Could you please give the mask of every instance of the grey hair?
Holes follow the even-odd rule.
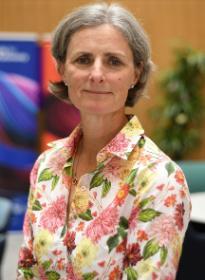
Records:
[[[95,27],[104,24],[109,24],[118,29],[124,36],[127,40],[133,54],[135,66],[140,68],[141,72],[139,80],[133,87],[128,90],[128,94],[125,106],[132,107],[140,97],[148,82],[153,65],[151,58],[151,50],[148,36],[140,24],[130,12],[118,4],[115,3],[109,4],[103,2],[101,3],[91,4],[84,6],[82,6],[66,16],[59,24],[54,31],[52,41],[52,54],[56,61],[58,66],[65,63],[67,53],[67,49],[72,36],[76,32],[83,28],[90,27]],[[68,88],[63,81],[58,82],[50,82],[49,89],[55,95],[60,98],[68,101]]]

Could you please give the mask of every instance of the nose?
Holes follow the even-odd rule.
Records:
[[[101,60],[100,59],[96,59],[93,63],[93,64],[90,70],[89,79],[90,81],[98,83],[102,83],[105,79],[105,75],[103,67],[103,64]]]

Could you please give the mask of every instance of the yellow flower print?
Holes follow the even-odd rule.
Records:
[[[29,210],[33,211],[32,210],[32,209],[34,206],[36,201],[38,201],[42,193],[42,190],[38,185],[35,189],[35,190],[30,191],[28,199]],[[40,208],[40,205],[39,206]]]
[[[53,235],[47,230],[41,230],[35,235],[34,244],[34,250],[36,254],[37,257],[41,259],[41,257],[47,253],[51,246],[53,242]]]
[[[130,170],[134,168],[134,163],[135,165],[136,161],[139,157],[140,148],[137,145],[133,150],[129,156],[128,160],[125,164],[121,166],[118,172],[119,173],[118,175],[121,180],[123,180],[129,175],[130,171]]]
[[[136,264],[135,268],[137,271],[138,275],[140,275],[140,279],[144,280],[146,279],[150,279],[151,276],[154,271],[156,271],[156,269],[153,265],[153,262],[149,259],[145,260],[143,260],[137,263],[137,266]]]
[[[126,136],[133,136],[137,134],[141,134],[143,130],[141,125],[137,119],[137,121],[135,120],[136,121],[131,121],[126,124],[128,125],[123,128],[123,134],[124,132]]]
[[[30,210],[32,210],[32,207],[36,199],[36,190],[34,194],[34,192],[35,191],[29,193],[28,201],[29,209]]]
[[[89,195],[86,187],[82,186],[80,187],[76,187],[75,194],[74,193],[73,203],[75,207],[75,211],[79,214],[86,212],[89,206]]]
[[[148,190],[152,184],[154,180],[156,175],[155,174],[153,171],[148,168],[147,168],[143,169],[143,170],[139,172],[138,179],[138,187],[141,194],[148,191]]]
[[[126,167],[127,168],[121,168],[120,172],[119,173],[119,177],[122,181],[123,180],[129,175],[130,171],[130,169]]]
[[[173,249],[173,255],[172,260],[173,266],[177,269],[180,256],[181,256],[182,245],[182,241],[179,235],[176,235],[174,239],[173,238],[173,242],[169,245],[171,245]]]
[[[90,239],[86,238],[85,238],[80,241],[76,248],[76,255],[74,261],[76,269],[77,268],[81,268],[86,266],[90,266],[95,258],[97,254],[98,248]]]
[[[132,164],[132,162],[135,163],[137,159],[138,159],[140,154],[140,150],[139,146],[136,146],[133,150],[129,157],[129,160]]]

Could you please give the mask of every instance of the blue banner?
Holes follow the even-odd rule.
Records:
[[[4,191],[11,193],[24,191],[29,188],[29,172],[38,154],[39,130],[38,116],[41,102],[41,91],[40,87],[41,71],[40,48],[36,34],[14,33],[0,33],[0,193],[4,193]]]

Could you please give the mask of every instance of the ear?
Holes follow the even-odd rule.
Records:
[[[64,64],[62,62],[56,62],[56,67],[59,74],[62,78],[63,80],[64,78],[65,67]]]
[[[141,62],[135,67],[134,80],[133,84],[137,84],[138,81],[142,72],[143,68],[143,63]]]

